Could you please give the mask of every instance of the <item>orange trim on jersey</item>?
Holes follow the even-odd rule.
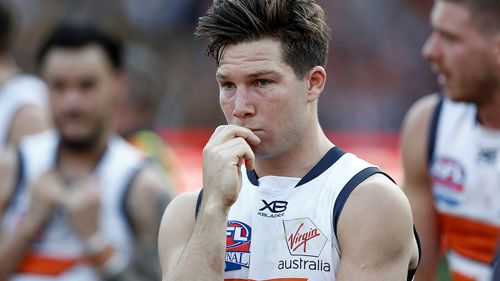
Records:
[[[272,279],[260,280],[258,281],[306,281],[309,279],[305,278],[276,278]],[[249,279],[223,279],[226,281],[257,281],[257,280]]]
[[[457,272],[451,272],[452,278],[453,281],[477,281],[476,279],[469,277]]]
[[[492,262],[495,256],[498,238],[500,234],[500,227],[485,223],[448,214],[440,214],[439,216],[442,232],[445,236],[449,247],[456,252],[465,257],[477,261],[488,264]]]
[[[62,259],[54,258],[38,254],[34,252],[29,252],[31,253],[26,254],[23,260],[18,268],[15,272],[21,273],[25,273],[45,275],[55,276],[59,275],[63,273],[73,266],[82,261],[82,259],[78,258],[66,259]]]

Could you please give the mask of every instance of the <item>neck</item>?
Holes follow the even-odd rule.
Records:
[[[264,159],[257,159],[255,165],[255,170],[260,177],[269,175],[293,177],[301,178],[306,175],[313,166],[317,164],[322,157],[334,146],[328,139],[318,124],[302,136],[302,141],[293,146],[292,149],[278,156]]]
[[[478,104],[478,119],[481,124],[485,127],[493,129],[500,129],[500,92],[493,95],[491,99],[484,103]]]
[[[63,143],[59,146],[58,155],[58,169],[65,178],[70,179],[78,179],[86,177],[90,175],[99,162],[106,149],[108,137],[102,137],[96,144],[87,148],[81,148],[77,149],[63,144]]]

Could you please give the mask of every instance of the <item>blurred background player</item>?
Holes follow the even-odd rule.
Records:
[[[56,130],[47,131],[21,140],[18,151],[8,150],[0,160],[0,214],[2,219],[0,233],[0,279],[21,280],[157,280],[160,276],[155,244],[161,215],[171,198],[169,189],[163,176],[143,155],[115,134],[114,114],[117,101],[124,88],[124,75],[122,67],[122,44],[97,28],[82,24],[62,24],[55,29],[39,50],[38,63],[41,73],[49,88],[51,111]]]
[[[453,280],[490,280],[497,241],[500,233],[500,3],[496,0],[437,0],[430,15],[433,31],[423,48],[423,54],[431,63],[436,73],[444,94],[424,97],[413,106],[406,118],[402,134],[402,149],[405,179],[404,187],[412,206],[416,225],[422,238],[423,254],[422,264],[415,280],[433,280],[436,266],[440,253],[440,237],[445,237],[446,253]]]
[[[42,81],[31,75],[23,74],[16,64],[10,52],[11,49],[14,26],[14,19],[8,6],[0,2],[0,150],[9,143],[15,143],[24,135],[40,131],[47,128],[49,125],[48,117],[46,111],[46,88]]]
[[[158,108],[161,102],[161,93],[165,91],[164,83],[165,81],[159,78],[158,73],[162,70],[158,64],[157,55],[145,45],[135,44],[129,44],[126,49],[125,59],[126,81],[127,86],[124,94],[118,104],[118,111],[116,115],[118,133],[122,135],[129,142],[144,153],[164,170],[165,174],[179,192],[184,191],[186,187],[184,176],[184,172],[180,161],[173,149],[161,137],[155,130],[154,122]]]

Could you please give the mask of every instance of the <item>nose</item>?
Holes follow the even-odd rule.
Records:
[[[439,37],[436,33],[432,33],[426,41],[422,49],[422,56],[429,61],[434,62],[435,62],[440,59],[441,50],[440,52],[439,41]]]
[[[68,88],[59,95],[56,96],[56,98],[61,107],[67,110],[72,110],[79,107],[82,103],[81,94],[77,89],[69,88]]]
[[[255,115],[255,108],[254,103],[252,99],[252,93],[245,87],[238,87],[236,92],[233,112],[233,116],[234,116],[240,119],[251,116]]]

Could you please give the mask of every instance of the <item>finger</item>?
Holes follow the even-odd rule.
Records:
[[[217,158],[225,159],[229,159],[231,165],[241,166],[242,161],[251,165],[247,168],[253,169],[253,161],[255,156],[249,144],[242,137],[238,137],[230,140],[214,148],[214,153],[219,155]]]
[[[245,139],[248,143],[252,145],[256,145],[260,143],[260,139],[254,132],[247,128],[241,126],[233,125],[226,125],[222,126],[219,126],[214,133],[210,139],[209,144],[217,145],[217,144],[239,137]]]

